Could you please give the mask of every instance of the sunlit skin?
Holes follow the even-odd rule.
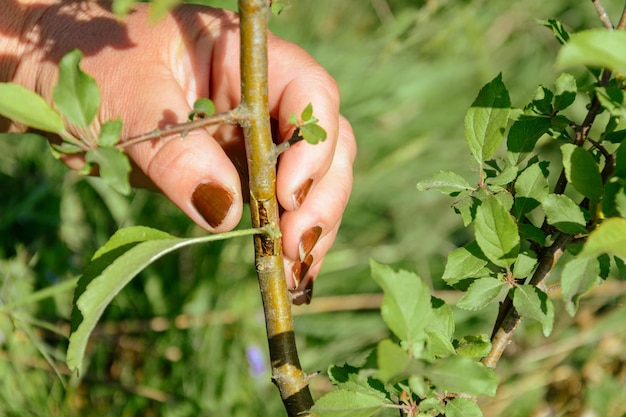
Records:
[[[240,101],[238,20],[236,13],[201,6],[183,5],[154,24],[148,20],[148,6],[141,4],[124,20],[119,21],[100,3],[49,1],[45,3],[24,0],[18,3],[9,1],[0,6],[0,72],[0,81],[13,81],[32,89],[50,100],[60,58],[75,47],[83,50],[82,68],[96,79],[102,93],[102,104],[94,127],[89,129],[67,128],[75,136],[94,140],[101,122],[119,117],[124,120],[123,137],[128,138],[186,120],[194,101],[202,96],[213,99],[218,113],[234,108]],[[335,239],[352,186],[352,166],[356,152],[355,139],[349,123],[339,113],[339,92],[335,80],[308,54],[298,46],[269,34],[269,104],[279,143],[290,138],[293,128],[288,119],[292,113],[299,114],[310,103],[329,138],[317,145],[300,142],[281,155],[277,173],[277,197],[283,209],[280,222],[283,239],[287,285],[291,288],[318,275],[323,259]],[[132,177],[133,185],[159,189],[198,225],[212,232],[229,231],[239,223],[247,193],[246,164],[240,128],[229,125],[190,132],[183,141],[177,136],[148,141],[126,147],[135,167]],[[203,196],[222,196],[215,207],[200,209],[211,211],[209,216],[198,211]],[[81,168],[83,161],[81,155],[64,157],[64,162],[71,168]],[[0,121],[0,129],[16,131],[23,128]],[[200,184],[210,184],[205,194],[198,192]]]

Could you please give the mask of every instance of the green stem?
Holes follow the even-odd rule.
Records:
[[[30,294],[20,299],[1,306],[0,307],[0,314],[7,313],[21,306],[35,303],[39,301],[74,289],[79,278],[74,278],[55,285],[51,286]]]

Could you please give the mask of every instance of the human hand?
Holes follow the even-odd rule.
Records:
[[[101,4],[93,2],[58,2],[52,4],[38,14],[36,23],[26,29],[37,39],[26,47],[13,79],[50,99],[57,74],[57,64],[62,56],[75,47],[83,51],[82,68],[97,80],[102,96],[98,122],[121,117],[124,122],[123,137],[127,138],[185,121],[194,101],[202,96],[212,98],[218,112],[230,110],[240,102],[238,21],[235,14],[222,10],[190,5],[182,6],[155,24],[148,22],[147,6],[141,4],[122,22],[117,21]],[[277,173],[277,198],[284,210],[280,219],[288,287],[303,289],[318,273],[325,255],[334,241],[352,186],[352,164],[357,150],[350,124],[339,113],[339,93],[335,83],[325,70],[301,48],[269,34],[269,106],[279,142],[289,138],[293,129],[288,120],[291,113],[299,114],[310,102],[328,135],[326,142],[315,145],[300,142],[281,155]],[[190,132],[183,141],[177,136],[130,145],[127,152],[138,169],[133,174],[133,184],[157,187],[195,222],[209,231],[222,232],[234,228],[240,220],[244,199],[247,194],[246,161],[242,135],[238,127],[228,125]],[[95,139],[97,131],[67,127],[77,137]],[[70,167],[79,168],[84,162],[80,156],[66,156],[65,161]]]

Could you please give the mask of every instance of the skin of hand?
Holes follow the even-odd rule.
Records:
[[[57,76],[57,65],[62,56],[76,47],[83,52],[82,68],[96,79],[101,91],[102,100],[95,128],[66,127],[74,136],[91,140],[96,138],[100,123],[120,117],[124,123],[122,137],[128,138],[184,121],[196,98],[208,97],[215,103],[217,112],[229,111],[240,102],[239,42],[238,16],[233,12],[201,6],[183,5],[156,22],[149,21],[147,5],[140,4],[123,20],[114,17],[106,3],[98,2],[50,0],[36,3],[30,0],[3,0],[4,18],[0,18],[0,60],[0,80],[17,82],[37,92],[50,101]],[[277,173],[277,197],[283,209],[280,222],[288,287],[307,292],[336,236],[352,185],[352,166],[356,153],[356,144],[350,124],[339,113],[339,90],[333,78],[304,50],[270,33],[268,43],[269,65],[269,102],[276,143],[288,139],[294,129],[288,120],[292,113],[298,114],[310,103],[328,135],[327,140],[314,146],[301,141],[281,155]],[[158,188],[197,224],[212,232],[227,232],[239,223],[247,190],[245,148],[239,127],[226,125],[190,132],[185,138],[171,137],[139,143],[128,147],[127,151],[135,167],[132,175],[133,185]],[[80,168],[84,162],[81,156],[67,156],[63,161],[72,168]],[[0,119],[0,128],[20,131],[18,127]]]

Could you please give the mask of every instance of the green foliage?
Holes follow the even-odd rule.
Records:
[[[61,133],[64,129],[64,125],[62,119],[54,109],[50,107],[42,97],[20,85],[12,83],[0,83],[0,114],[8,118],[32,127],[42,130],[55,133]]]
[[[290,123],[294,125],[304,140],[311,144],[316,144],[326,139],[327,135],[326,131],[318,124],[319,120],[313,116],[313,110],[312,105],[310,102],[302,112],[299,118],[294,114],[291,114],[289,119]]]

